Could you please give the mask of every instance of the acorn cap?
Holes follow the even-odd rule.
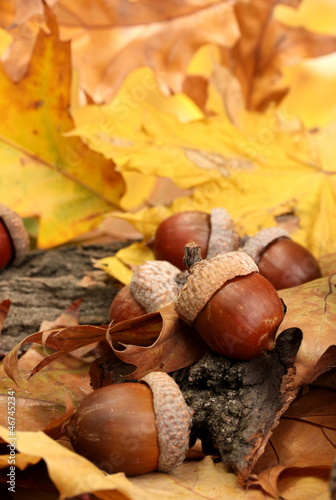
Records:
[[[189,437],[192,420],[193,410],[186,403],[181,391],[175,381],[166,372],[152,372],[141,379],[140,382],[144,382],[149,385],[153,393],[153,402],[158,436],[159,450],[158,467],[156,469],[162,472],[168,472],[183,463],[189,446]]]
[[[244,246],[241,249],[241,251],[249,255],[257,264],[261,254],[266,247],[271,243],[277,239],[283,237],[290,238],[289,233],[285,230],[279,227],[271,227],[262,230],[257,233],[252,237],[248,239]]]
[[[15,266],[19,265],[23,261],[27,254],[29,250],[29,237],[27,232],[23,224],[21,217],[15,212],[6,206],[0,203],[0,218],[3,222],[7,229],[10,235],[13,245],[15,253],[14,258],[11,264]]]
[[[239,245],[239,236],[232,219],[227,211],[223,208],[216,208],[211,210],[210,217],[210,236],[209,238],[206,259],[209,260],[217,254],[237,250]]]
[[[218,254],[210,260],[202,260],[192,265],[190,269],[190,274],[186,283],[181,289],[174,302],[175,309],[178,315],[188,324],[192,325],[199,313],[207,303],[215,292],[219,290],[227,281],[239,276],[243,276],[254,272],[258,272],[258,268],[254,261],[246,253],[234,251],[226,253]]]
[[[156,260],[152,261],[148,261],[138,267],[133,274],[130,283],[130,292],[134,299],[149,313],[159,310],[174,300],[180,288],[180,286],[175,279],[177,275],[181,272],[178,268],[166,261],[161,261]]]

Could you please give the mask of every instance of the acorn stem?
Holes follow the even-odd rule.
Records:
[[[193,264],[202,260],[201,253],[201,247],[196,244],[197,243],[191,242],[185,245],[183,263],[186,267],[187,267],[189,271]]]

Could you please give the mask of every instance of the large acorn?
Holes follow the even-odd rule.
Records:
[[[110,473],[124,472],[128,477],[157,470],[167,472],[175,468],[184,461],[189,445],[189,439],[193,410],[186,405],[183,395],[174,380],[164,372],[152,372],[141,379],[139,383],[123,383],[107,386],[90,393],[79,405],[65,431],[70,440],[75,451],[92,461],[100,468]]]
[[[5,205],[0,204],[0,270],[11,264],[15,266],[21,264],[28,252],[29,248],[29,239],[28,234],[19,215]]]
[[[260,274],[270,281],[277,290],[293,287],[320,278],[322,275],[317,259],[304,247],[291,239],[289,233],[283,229],[278,227],[272,227],[261,230],[254,236],[249,238],[241,250],[249,255],[257,263]]]
[[[229,214],[224,208],[218,208],[211,210],[210,214],[197,211],[189,211],[177,213],[169,217],[160,224],[154,236],[153,249],[156,260],[164,260],[168,261],[180,269],[186,269],[183,265],[184,248],[186,244],[192,241],[201,247],[201,252],[202,258],[211,259],[215,254],[235,250],[239,247],[239,235]]]
[[[223,355],[233,358],[242,360],[253,359],[266,350],[272,350],[275,344],[275,335],[284,315],[283,305],[277,293],[272,284],[258,273],[258,268],[252,259],[246,254],[242,252],[230,252],[225,254],[220,254],[209,260],[201,260],[192,264],[187,282],[181,289],[175,301],[175,309],[179,316],[196,330],[213,350]]]

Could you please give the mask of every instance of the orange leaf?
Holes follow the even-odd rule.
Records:
[[[304,468],[313,467],[330,469],[334,462],[336,454],[336,426],[335,422],[336,408],[335,392],[331,390],[318,388],[312,388],[309,392],[297,398],[282,417],[279,425],[274,431],[264,453],[256,464],[252,483],[261,485],[268,494],[278,496],[277,482],[280,475],[287,468]]]
[[[34,431],[43,430],[53,437],[58,439],[62,434],[62,424],[72,413],[75,406],[91,391],[89,375],[89,364],[69,356],[64,356],[61,361],[55,363],[36,375],[32,380],[20,380],[20,387],[15,386],[12,381],[2,373],[0,377],[0,424],[8,427],[9,423],[8,397],[13,394],[15,401],[15,429]],[[41,362],[46,356],[42,348],[30,348],[20,359],[19,364],[21,372],[29,371],[31,366]]]
[[[293,384],[294,389],[306,383],[312,382],[317,376],[336,365],[336,343],[335,332],[336,310],[336,274],[319,279],[294,288],[278,291],[287,306],[287,312],[279,329],[279,333],[291,327],[296,327],[301,329],[303,333],[303,339],[295,361],[296,375]]]
[[[2,301],[0,304],[0,333],[1,333],[4,323],[8,314],[11,302],[8,298],[7,300]]]
[[[13,349],[3,360],[3,367],[8,376],[17,383],[21,378],[21,384],[24,380],[19,366],[17,353],[22,344],[34,342],[56,350],[56,352],[45,358],[36,365],[34,369],[27,371],[28,374],[33,375],[53,361],[68,353],[73,351],[81,347],[86,346],[105,339],[107,327],[102,327],[87,325],[81,325],[38,332],[28,336]]]
[[[290,28],[283,25],[273,18],[276,5],[283,3],[294,8],[300,4],[300,0],[282,0],[278,2],[272,2],[268,0],[254,0],[249,2],[237,2],[234,7],[241,32],[241,36],[237,44],[233,48],[224,50],[224,62],[239,81],[242,87],[247,109],[264,111],[270,103],[278,103],[284,96],[288,90],[282,80],[282,68],[296,63],[304,58],[316,57],[334,52],[336,48],[336,38],[317,34],[302,28]]]

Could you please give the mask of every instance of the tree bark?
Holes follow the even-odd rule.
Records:
[[[128,243],[114,243],[107,245],[70,246],[46,251],[36,250],[30,253],[20,267],[10,267],[0,273],[0,302],[6,299],[11,299],[11,306],[1,334],[0,355],[8,353],[14,346],[28,335],[38,331],[43,320],[53,321],[73,302],[78,299],[84,299],[80,307],[79,324],[103,325],[108,323],[109,306],[122,285],[104,272],[93,267],[93,259],[98,259],[112,255]]]

